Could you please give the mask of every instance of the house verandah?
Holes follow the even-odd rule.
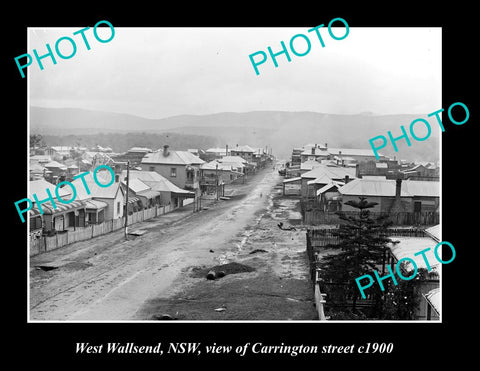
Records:
[[[30,239],[29,252],[30,256],[36,255],[48,251],[59,248],[72,243],[89,239],[124,228],[125,224],[125,217],[108,220],[101,222],[84,224],[83,226],[77,226],[74,228],[69,227],[63,230],[59,233],[52,234],[42,233],[42,229],[38,229],[37,215],[32,215],[29,222],[34,224],[35,229],[32,230],[32,224],[30,224]],[[162,215],[170,212],[174,209],[172,205],[164,205],[143,209],[128,215],[128,225],[130,225]],[[96,211],[96,216],[99,217],[103,210]],[[56,219],[62,219],[58,215]]]
[[[77,200],[67,204],[62,204],[57,201],[55,209],[51,204],[40,205],[43,212],[43,217],[37,204],[29,211],[30,215],[30,222],[38,229],[40,222],[45,232],[57,231],[58,232],[73,230],[80,227],[85,227],[86,223],[87,204],[83,201]]]

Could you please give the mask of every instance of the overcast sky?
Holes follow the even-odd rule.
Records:
[[[72,36],[73,32],[86,26],[69,28],[29,28],[29,53],[35,47],[40,55],[46,52],[45,44],[49,43],[53,49],[57,38],[70,35],[77,43],[77,54],[68,60],[58,58],[55,66],[48,58],[42,59],[45,69],[41,71],[35,61],[28,69],[30,105],[46,107],[72,107],[134,114],[150,118],[159,118],[182,114],[207,114],[226,111],[243,112],[258,110],[306,111],[343,114],[354,114],[367,111],[377,114],[429,113],[441,108],[441,28],[351,28],[348,36],[342,40],[333,40],[329,35],[326,27],[320,31],[326,46],[322,48],[315,33],[306,31],[316,25],[300,28],[115,28],[115,36],[112,41],[103,44],[96,41],[90,28],[85,34],[92,48],[87,51],[80,35]],[[288,47],[291,37],[299,33],[309,36],[312,51],[301,58],[290,52],[292,61],[288,62],[284,55],[278,57],[279,67],[275,69],[271,59],[259,66],[260,75],[256,76],[248,55],[271,47],[279,52],[282,39]],[[70,51],[68,42],[61,42],[65,55]],[[297,39],[299,51],[305,50],[301,39]],[[100,37],[108,37],[110,31],[106,30]],[[336,29],[334,33],[343,34],[344,29]]]

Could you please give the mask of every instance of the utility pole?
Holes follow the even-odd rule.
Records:
[[[129,161],[127,161],[127,168],[126,187],[126,197],[125,214],[125,218],[124,231],[125,239],[128,240],[128,204],[129,184]]]
[[[216,200],[218,200],[219,199],[218,194],[218,162],[216,165]]]

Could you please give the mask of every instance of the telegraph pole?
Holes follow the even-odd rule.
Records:
[[[127,161],[127,168],[126,187],[126,197],[125,214],[125,218],[124,231],[125,239],[128,240],[128,204],[129,184],[129,161]]]
[[[218,200],[219,199],[218,194],[218,162],[216,165],[216,200]]]

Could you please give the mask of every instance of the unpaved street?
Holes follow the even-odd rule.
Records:
[[[189,207],[130,227],[147,231],[144,235],[125,240],[122,230],[30,258],[30,320],[95,321],[150,320],[161,314],[168,314],[180,320],[220,320],[224,319],[261,320],[315,319],[311,284],[308,279],[308,271],[305,250],[305,230],[283,231],[276,226],[280,220],[285,224],[294,223],[301,217],[295,210],[297,200],[282,198],[277,187],[282,178],[273,169],[265,169],[243,185],[236,185],[226,188],[226,194],[232,198],[209,205],[207,209],[194,214]],[[233,262],[252,268],[249,272],[239,272],[211,281],[197,274],[200,269]]]

